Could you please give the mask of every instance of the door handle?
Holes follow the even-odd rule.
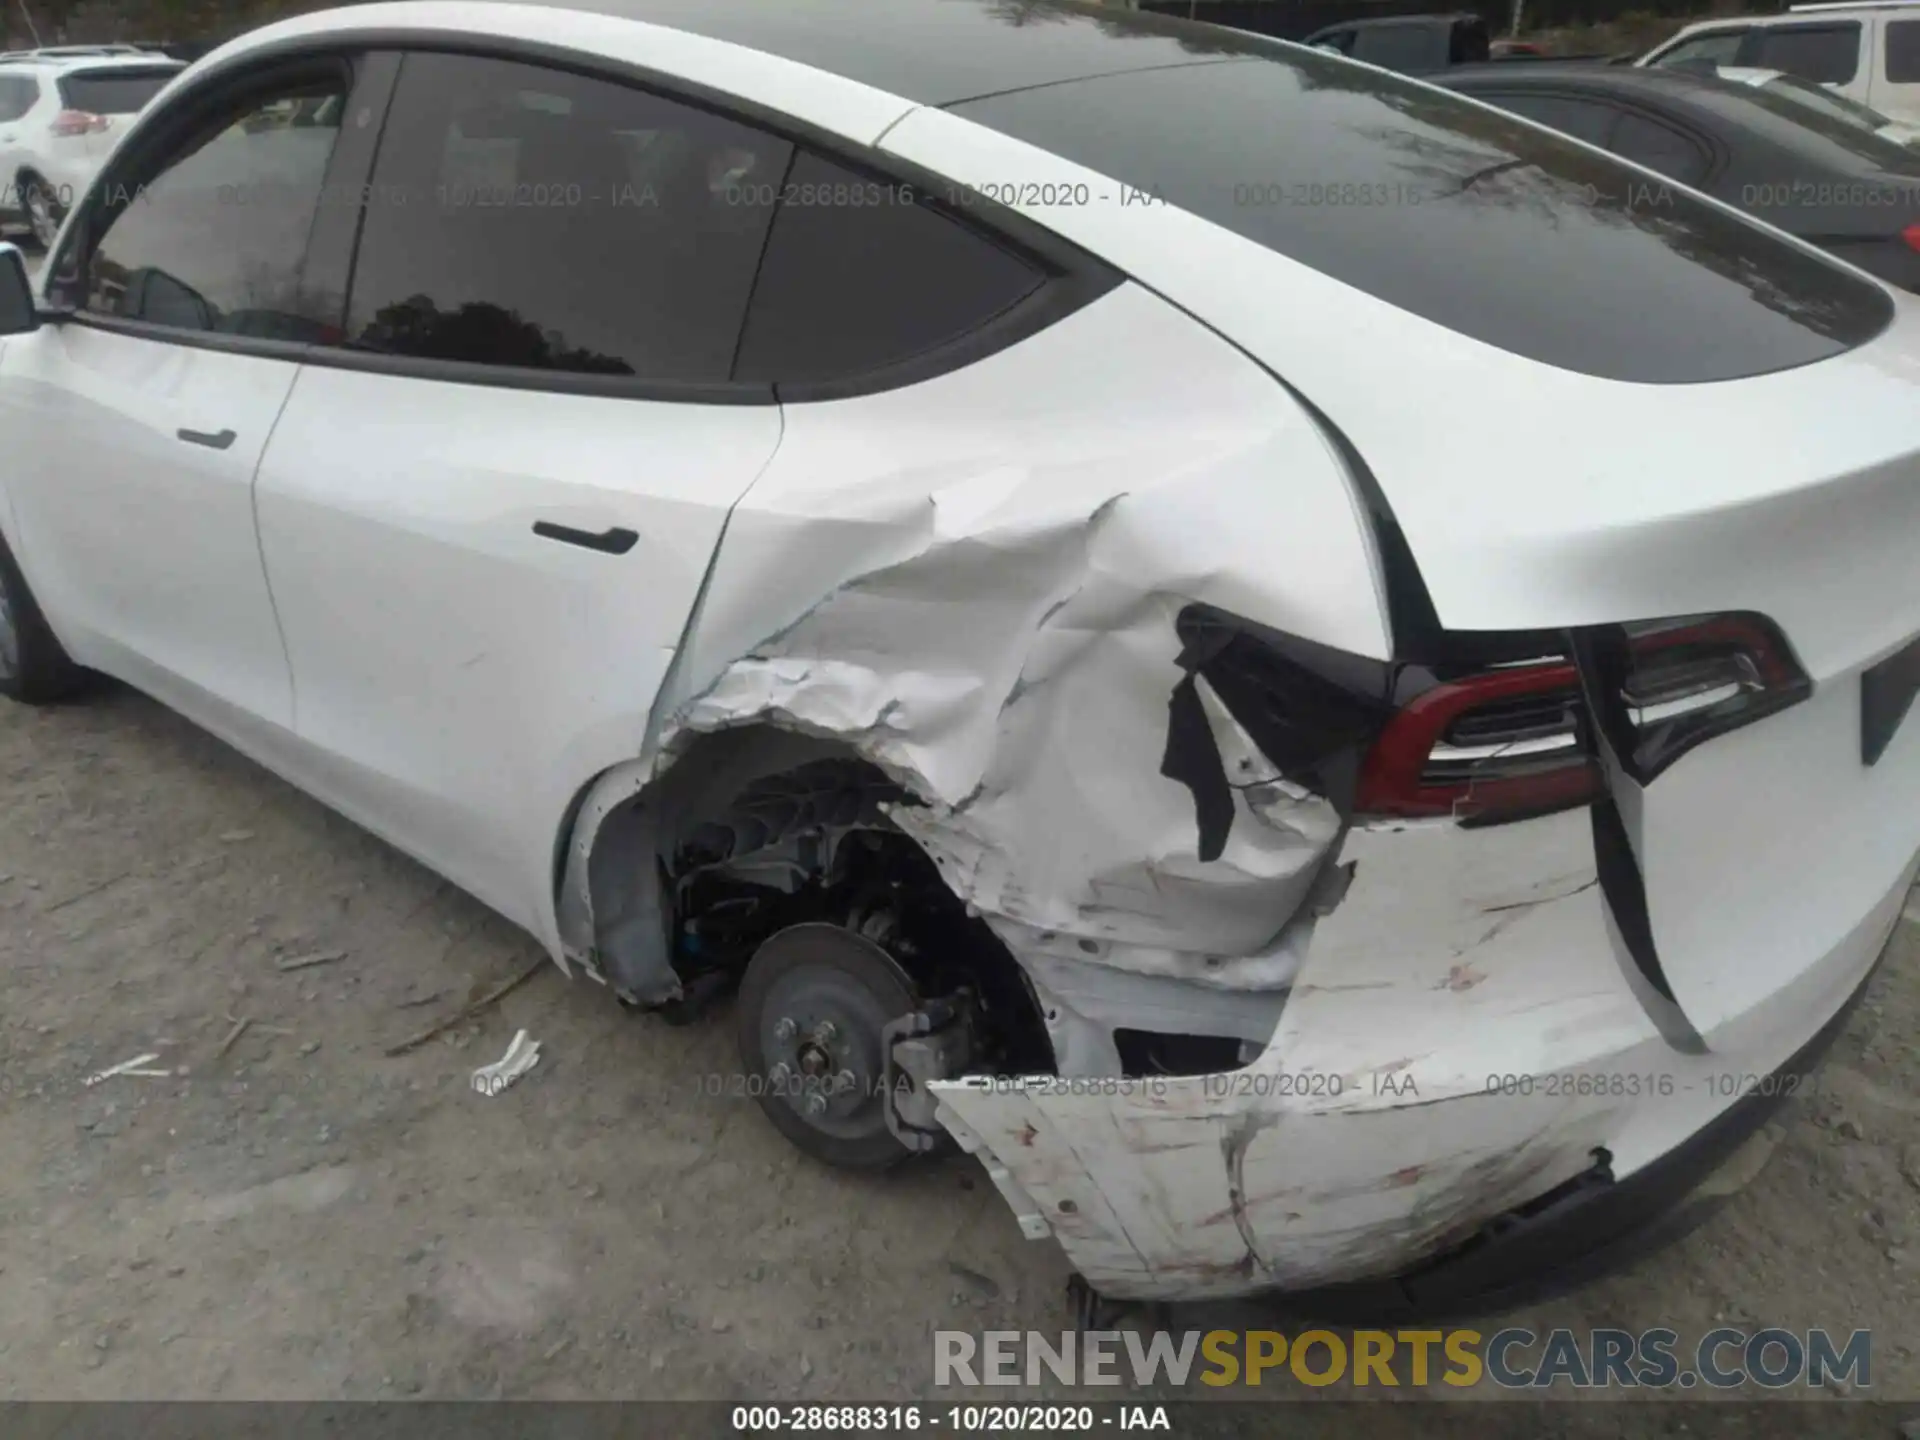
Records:
[[[533,533],[543,538],[615,555],[624,555],[634,547],[639,537],[636,532],[623,528],[611,528],[596,534],[542,520],[534,522]]]
[[[231,446],[237,437],[233,430],[227,429],[214,433],[182,428],[177,431],[177,438],[183,441],[219,450],[226,450]]]

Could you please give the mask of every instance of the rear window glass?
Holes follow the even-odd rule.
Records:
[[[64,108],[96,114],[132,114],[142,109],[183,66],[148,69],[117,68],[113,70],[70,73],[61,77],[58,84]]]
[[[1879,287],[1696,197],[1568,140],[1442,91],[1303,48],[1275,46],[1271,56],[1096,78],[964,102],[953,111],[1132,186],[1428,320],[1537,361],[1607,378],[1665,384],[1730,379],[1810,363],[1860,345],[1891,322],[1892,302]],[[1205,117],[1176,127],[1167,116]],[[1298,149],[1275,139],[1302,136]]]

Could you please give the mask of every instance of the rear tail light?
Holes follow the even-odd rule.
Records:
[[[1576,632],[1573,658],[1558,654],[1438,680],[1399,709],[1381,730],[1362,768],[1354,808],[1363,816],[1448,816],[1474,826],[1502,823],[1590,803],[1606,788],[1591,729],[1596,721],[1629,775],[1644,784],[1697,744],[1792,705],[1812,691],[1778,630],[1761,616],[1741,614],[1648,622]]]
[[[1920,253],[1920,221],[1905,227],[1901,232],[1901,239],[1912,249]]]
[[[1588,803],[1603,791],[1603,776],[1584,739],[1579,675],[1572,662],[1553,657],[1439,682],[1399,710],[1380,733],[1363,767],[1355,801],[1358,813],[1379,816],[1452,816],[1464,822],[1498,823]]]
[[[59,112],[51,123],[51,133],[56,136],[71,137],[105,131],[109,126],[109,120],[105,116],[78,110],[66,109]]]
[[[1813,687],[1778,628],[1763,616],[1745,613],[1637,623],[1578,632],[1575,641],[1595,718],[1626,773],[1644,786],[1695,746],[1780,711],[1809,697]]]

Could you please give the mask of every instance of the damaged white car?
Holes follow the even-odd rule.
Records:
[[[869,1168],[955,1143],[979,1157],[1033,1238],[1055,1237],[1096,1292],[1166,1299],[1275,1289],[1371,1312],[1496,1301],[1548,1273],[1578,1274],[1689,1208],[1831,1034],[1884,948],[1920,852],[1920,565],[1920,310],[1859,271],[1582,144],[1414,81],[1285,44],[1099,9],[949,0],[582,0],[543,5],[427,1],[303,15],[249,34],[188,69],[143,115],[69,219],[33,295],[15,255],[0,270],[0,692],[48,701],[99,670],[156,695],[468,889],[631,1005],[686,1021],[731,994],[745,1068],[773,1123],[814,1156]]]

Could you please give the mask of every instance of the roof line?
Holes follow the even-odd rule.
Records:
[[[1121,68],[979,93],[944,102],[934,108],[945,110],[979,101],[1117,76],[1141,74],[1211,65],[1249,62],[1254,57],[1239,55],[1202,58],[1164,64]]]

